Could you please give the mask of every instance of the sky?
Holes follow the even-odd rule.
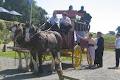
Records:
[[[120,0],[36,0],[37,3],[36,4],[44,9],[49,13],[47,14],[53,14],[51,13],[55,10],[68,10],[69,6],[69,5],[73,5],[73,9],[75,10],[79,10],[81,6],[84,6],[85,10],[89,13],[90,13],[92,17],[90,25],[91,25],[91,26],[90,32],[96,32],[101,31],[103,33],[108,33],[110,31],[115,31],[118,26],[120,26]]]

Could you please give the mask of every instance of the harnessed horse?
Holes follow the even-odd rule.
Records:
[[[19,28],[18,25],[15,25],[13,26],[9,30],[12,31],[12,39],[14,43],[14,47],[12,47],[12,48],[10,47],[12,49],[15,50],[18,53],[18,57],[19,57],[18,59],[19,59],[19,65],[18,65],[18,69],[22,69],[22,55],[21,52],[23,52],[23,51],[19,51],[21,48],[19,47],[24,46],[19,44],[19,42],[17,41],[18,39],[17,38],[21,39],[19,41],[21,40],[21,42],[25,42],[23,41],[23,38],[21,38],[21,37],[24,37],[22,35],[23,34],[23,31],[22,31],[23,30],[22,27],[19,25]],[[28,63],[29,54],[23,53],[25,58],[25,62],[26,62],[26,69],[29,69],[29,66],[28,66],[29,64]],[[30,53],[27,51],[27,53]],[[20,37],[20,38],[19,37]],[[23,48],[23,47],[22,47]]]
[[[17,41],[20,46],[21,44],[21,46],[26,48],[29,49],[32,57],[32,61],[34,66],[34,70],[37,72],[38,72],[38,68],[39,66],[39,71],[42,70],[42,55],[44,55],[44,53],[48,50],[50,51],[52,55],[55,62],[55,68],[59,76],[62,75],[62,70],[60,60],[60,53],[62,42],[62,38],[60,34],[58,32],[54,31],[43,31],[37,32],[36,30],[36,33],[32,34],[32,37],[30,33],[30,29],[29,27],[23,30],[21,29],[18,30],[20,30],[19,34],[17,33],[15,33],[14,39],[15,38],[16,38],[16,42]],[[39,58],[39,64],[37,64],[36,59],[36,54]],[[16,36],[19,35],[21,36]],[[18,31],[14,31],[16,32]]]

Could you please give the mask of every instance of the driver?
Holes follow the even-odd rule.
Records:
[[[55,12],[53,12],[53,15],[50,19],[50,21],[49,19],[47,24],[49,25],[50,29],[50,30],[54,31],[58,31],[59,27],[58,28],[59,19],[57,17]]]

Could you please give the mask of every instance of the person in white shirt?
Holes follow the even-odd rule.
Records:
[[[50,30],[55,31],[56,31],[60,28],[58,26],[59,24],[59,19],[57,17],[55,12],[53,12],[53,15],[49,20],[47,24],[49,24]]]
[[[56,24],[57,24],[59,23],[59,19],[57,17],[55,12],[53,12],[53,16],[50,18],[49,23],[53,25]]]
[[[67,13],[64,12],[62,15],[62,18],[60,19],[60,23],[66,25],[66,26],[71,25],[71,20],[68,16],[67,18]]]
[[[115,48],[115,52],[116,64],[115,68],[118,68],[119,66],[120,53],[120,33],[117,33],[116,35]]]
[[[61,32],[67,34],[72,27],[71,24],[71,20],[68,16],[67,18],[67,13],[64,12],[62,15],[62,18],[60,20],[60,28]]]

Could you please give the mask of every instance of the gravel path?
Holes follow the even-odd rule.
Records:
[[[120,69],[115,70],[113,69],[108,69],[108,67],[113,67],[115,65],[115,61],[114,52],[105,51],[103,59],[104,59],[104,63],[103,68],[94,69],[90,70],[91,69],[74,70],[73,68],[68,68],[64,70],[64,74],[68,76],[82,80],[120,80]],[[32,72],[27,72],[19,70],[17,70],[17,66],[18,62],[17,60],[15,61],[14,59],[0,58],[0,79],[3,80],[58,80],[58,78],[57,74],[53,73],[54,74],[44,74],[37,76],[31,73]],[[83,65],[87,65],[86,59],[84,59],[82,63]],[[69,65],[66,66],[69,66],[70,65],[71,67],[70,63]],[[46,73],[46,70],[45,71]]]

